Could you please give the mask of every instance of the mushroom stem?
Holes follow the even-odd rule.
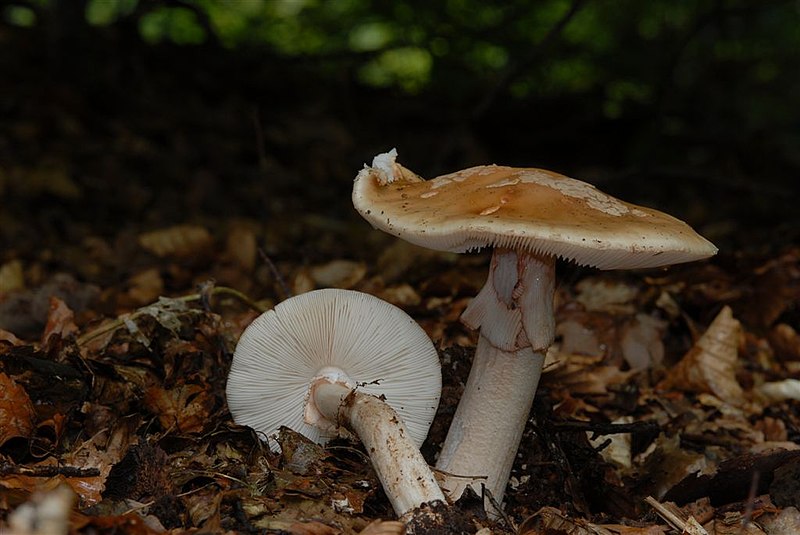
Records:
[[[449,474],[443,485],[451,499],[458,499],[467,486],[472,486],[480,495],[480,485],[484,485],[499,504],[502,499],[537,387],[547,349],[554,339],[553,299],[555,288],[555,258],[519,251],[496,249],[493,255],[487,283],[462,315],[462,321],[472,328],[480,328],[481,332],[471,371],[438,460],[437,468]]]
[[[378,397],[355,390],[339,383],[321,382],[312,388],[313,401],[320,412],[326,419],[339,423],[357,435],[371,458],[373,466],[396,513],[402,516],[425,503],[440,500],[444,502],[445,498],[430,468],[409,436],[408,431],[402,420],[392,408]]]

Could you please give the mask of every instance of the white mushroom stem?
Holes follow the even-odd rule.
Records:
[[[424,503],[440,500],[446,500],[430,468],[409,436],[406,426],[394,410],[386,403],[377,397],[350,388],[340,383],[323,381],[315,384],[311,390],[311,399],[319,412],[329,421],[339,423],[357,435],[370,456],[375,470],[396,513],[401,517]]]
[[[493,255],[488,279],[484,287],[464,312],[461,319],[469,327],[482,329],[470,374],[437,463],[437,468],[447,473],[443,486],[451,499],[458,499],[468,485],[480,495],[482,483],[497,502],[501,503],[537,387],[546,351],[554,337],[553,299],[555,288],[555,258],[525,252],[496,249]]]

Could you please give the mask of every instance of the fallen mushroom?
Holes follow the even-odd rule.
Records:
[[[478,489],[482,482],[500,504],[536,389],[546,351],[554,336],[553,301],[556,257],[603,269],[647,268],[702,259],[717,253],[716,247],[679,220],[661,212],[620,201],[583,182],[550,171],[489,165],[474,167],[426,181],[396,162],[396,150],[378,156],[356,176],[352,196],[354,206],[373,226],[415,244],[442,251],[463,252],[488,247],[494,247],[487,283],[462,314],[462,323],[481,331],[473,366],[436,467],[450,475],[442,486],[456,500],[468,484]]]
[[[441,373],[437,352],[423,330],[402,310],[371,295],[349,290],[326,289],[309,292],[287,299],[254,320],[243,333],[236,347],[226,390],[229,409],[236,423],[251,427],[265,436],[272,448],[278,448],[273,436],[282,425],[321,443],[336,435],[343,427],[353,432],[362,441],[396,513],[400,516],[427,502],[445,499],[419,449],[437,410],[441,388]]]

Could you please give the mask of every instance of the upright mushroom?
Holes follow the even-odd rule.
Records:
[[[488,281],[460,318],[468,327],[481,330],[473,366],[436,467],[451,475],[442,486],[456,500],[468,484],[479,490],[482,482],[500,504],[536,389],[546,351],[555,337],[553,304],[556,257],[603,269],[647,268],[697,260],[716,254],[717,248],[681,221],[659,211],[630,204],[603,193],[591,185],[547,170],[490,165],[470,168],[426,181],[397,163],[395,150],[378,156],[355,179],[352,197],[355,208],[375,227],[417,245],[443,251],[462,252],[488,247],[494,248]]]
[[[377,474],[394,509],[400,517],[424,503],[445,499],[419,450],[438,407],[441,385],[441,374],[437,352],[423,330],[402,310],[371,295],[349,290],[325,289],[310,292],[287,299],[254,320],[243,333],[236,347],[226,389],[228,405],[235,421],[261,432],[275,449],[277,443],[271,437],[284,424],[318,442],[324,442],[338,432],[341,424],[359,437],[370,456]]]

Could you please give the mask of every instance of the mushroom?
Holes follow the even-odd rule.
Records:
[[[368,294],[348,290],[324,289],[301,294],[284,301],[255,319],[244,331],[236,347],[226,389],[229,409],[236,423],[248,426],[263,434],[273,449],[278,447],[273,436],[281,426],[286,426],[319,443],[324,443],[340,431],[340,425],[353,432],[362,441],[395,511],[400,517],[424,503],[445,499],[429,467],[419,451],[437,409],[441,388],[441,371],[437,352],[424,330],[399,308]]]
[[[716,254],[717,248],[679,220],[661,212],[623,202],[583,182],[547,170],[490,165],[474,167],[426,181],[396,162],[396,150],[378,156],[356,176],[352,196],[354,207],[375,227],[417,245],[442,251],[461,252],[494,247],[487,282],[461,315],[462,323],[480,332],[473,365],[436,466],[448,475],[442,486],[452,499],[457,499],[468,484],[479,490],[481,482],[500,504],[541,373],[545,352],[554,339],[554,298],[556,257],[603,269],[647,268],[702,259]]]

